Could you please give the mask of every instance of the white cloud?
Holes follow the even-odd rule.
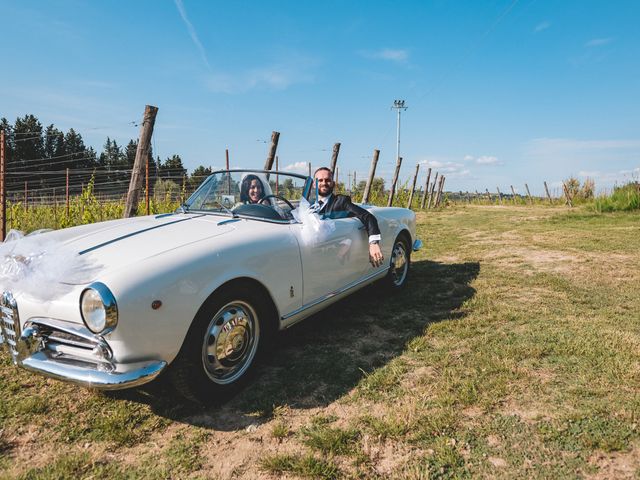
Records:
[[[205,83],[210,90],[217,93],[241,93],[255,89],[283,90],[295,84],[312,82],[315,77],[311,70],[319,63],[314,59],[297,54],[287,54],[287,63],[281,62],[266,66],[254,68],[244,72],[222,73],[215,73],[210,75],[205,79]]]
[[[606,38],[597,38],[590,40],[589,41],[585,43],[585,47],[594,47],[603,46],[608,44],[612,42],[614,40],[610,37]]]
[[[211,70],[211,67],[208,61],[205,50],[202,44],[199,39],[194,27],[189,20],[186,13],[182,0],[174,0],[177,8],[188,30],[192,40],[201,54],[202,59],[209,70]]]
[[[493,156],[482,156],[476,159],[476,163],[480,165],[491,165],[499,163],[497,157]]]
[[[475,163],[479,165],[499,165],[500,163],[497,157],[493,156],[483,155],[477,158],[471,155],[465,155],[464,160],[466,162],[471,162]]]
[[[534,28],[534,32],[537,33],[543,31],[547,29],[551,26],[551,23],[548,21],[544,21],[540,23]]]
[[[403,63],[407,61],[409,57],[409,52],[404,49],[399,49],[383,48],[383,49],[371,52],[360,52],[364,57],[372,59],[377,59],[391,61],[399,63]]]
[[[304,174],[308,174],[308,163],[306,162],[295,162],[295,163],[285,166],[283,170],[289,172],[299,173]]]
[[[450,178],[454,178],[468,176],[471,172],[464,164],[456,162],[433,159],[426,159],[419,162],[422,165],[433,170],[432,175],[435,175],[435,172]]]

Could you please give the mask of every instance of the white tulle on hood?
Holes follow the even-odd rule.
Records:
[[[26,235],[17,230],[11,230],[3,243],[0,243],[0,290],[25,294],[38,300],[47,301],[65,294],[72,290],[75,285],[91,282],[95,274],[101,268],[90,255],[79,255],[76,250],[46,235],[41,235],[47,230],[39,230]]]

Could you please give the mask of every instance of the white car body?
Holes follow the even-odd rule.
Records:
[[[217,214],[188,212],[130,218],[75,227],[42,234],[94,259],[101,267],[94,280],[108,286],[117,302],[118,322],[115,328],[102,334],[92,333],[85,325],[79,307],[80,296],[90,283],[73,286],[65,295],[44,303],[18,291],[4,292],[0,329],[0,347],[7,347],[17,365],[56,378],[94,388],[111,389],[129,388],[150,381],[175,360],[197,312],[209,297],[230,281],[247,279],[267,292],[277,312],[277,329],[284,329],[313,314],[358,289],[385,276],[390,268],[388,261],[376,269],[369,263],[367,234],[358,218],[334,219],[336,228],[327,240],[311,247],[301,240],[302,225],[293,221],[274,221]],[[394,240],[403,234],[413,248],[420,245],[415,236],[415,214],[408,209],[365,206],[377,219],[382,235],[381,248],[386,259],[391,258]]]

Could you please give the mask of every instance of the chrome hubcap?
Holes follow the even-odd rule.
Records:
[[[203,365],[207,374],[212,381],[219,384],[229,384],[238,379],[247,369],[251,363],[257,350],[259,335],[259,326],[255,310],[245,302],[235,301],[227,304],[216,313],[207,328],[203,342],[202,355]]]
[[[408,257],[406,249],[402,242],[397,242],[394,246],[391,258],[391,272],[393,284],[399,287],[404,282],[408,269]]]

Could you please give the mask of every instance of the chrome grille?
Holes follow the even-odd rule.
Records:
[[[17,362],[18,356],[17,345],[17,341],[20,335],[20,326],[16,302],[10,292],[4,292],[0,299],[0,344],[4,343],[13,358],[14,363]]]

